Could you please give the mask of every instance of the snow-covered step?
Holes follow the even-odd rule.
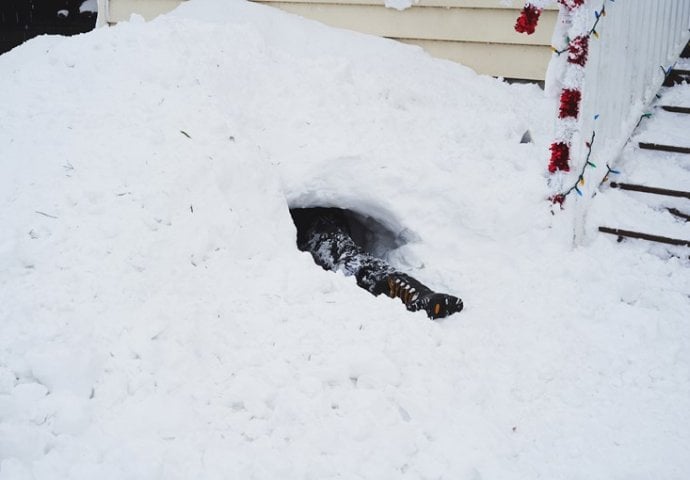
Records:
[[[690,114],[690,107],[682,107],[670,105],[664,105],[660,107],[666,111],[673,113]]]
[[[640,148],[644,149],[676,153],[685,154],[690,154],[690,147],[678,147],[680,146],[652,143],[640,142],[639,144]]]
[[[684,82],[690,81],[690,70],[682,69],[677,67],[673,68],[666,78],[663,85],[668,87],[683,83]]]
[[[673,105],[677,106],[690,107],[690,83],[677,85],[672,88],[662,88],[659,93],[659,103],[666,105]]]
[[[665,80],[664,86],[672,86],[680,84],[690,81],[690,41],[681,53],[679,58],[673,66],[673,68]]]
[[[610,180],[622,183],[639,184],[652,186],[665,189],[685,191],[690,187],[690,158],[686,155],[661,151],[643,150],[631,145],[626,150],[624,159],[616,168],[622,172]]]
[[[647,121],[643,121],[638,130],[638,133],[632,137],[634,141],[645,144],[652,144],[685,148],[690,148],[690,117],[666,111],[662,109],[656,109],[653,116]],[[690,107],[690,91],[687,91],[683,103],[669,103],[667,104],[685,107]],[[666,98],[662,97],[666,103]]]
[[[690,242],[690,222],[672,212],[676,212],[685,215],[690,214],[690,200],[683,198],[668,197],[636,192],[630,192],[619,189],[610,188],[606,190],[604,195],[598,196],[598,200],[590,212],[592,221],[600,228],[625,231],[641,233],[653,236],[677,240],[676,244],[682,244],[688,246],[685,242]]]
[[[625,149],[620,167],[621,175],[609,184],[610,189],[601,197],[596,207],[591,213],[598,225],[599,232],[618,236],[619,241],[626,237],[669,245],[690,247],[690,136],[690,84],[690,60],[681,57],[667,77],[659,96],[659,101],[653,116],[641,123]],[[682,55],[690,56],[690,43]]]
[[[615,176],[601,195],[593,212],[593,218],[601,233],[616,235],[619,239],[629,238],[681,247],[690,247],[690,166],[690,158],[684,154],[660,151],[644,150],[631,141],[624,153],[624,158],[619,167],[621,173]],[[659,131],[658,126],[652,124],[659,121],[656,115],[648,123],[645,134],[651,131]],[[668,124],[670,119],[666,118],[663,123]],[[635,139],[640,138],[644,134],[639,134]]]
[[[676,208],[672,207],[667,209],[672,215],[685,221],[690,221],[690,214],[682,212]]]
[[[673,190],[647,186],[645,185],[611,182],[611,188],[618,188],[624,190],[639,192],[653,194],[667,196],[671,197],[686,198],[690,199],[690,192],[686,191]]]
[[[690,240],[677,239],[635,231],[625,230],[607,227],[599,227],[599,232],[615,235],[621,238],[627,237],[628,238],[640,239],[669,245],[682,246],[690,247]]]

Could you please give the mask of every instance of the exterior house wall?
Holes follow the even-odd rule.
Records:
[[[131,14],[135,13],[141,15],[147,20],[151,20],[157,16],[171,11],[183,1],[177,0],[106,0],[106,8],[108,9],[107,22],[111,24],[128,20]]]
[[[421,46],[434,56],[460,62],[483,74],[520,79],[543,80],[551,54],[551,37],[556,21],[557,9],[549,9],[542,14],[540,27],[534,35],[528,36],[516,33],[513,28],[523,2],[519,0],[508,2],[500,0],[421,0],[411,8],[401,11],[385,7],[383,0],[256,0],[262,3],[334,26],[386,37]],[[131,13],[137,13],[148,19],[171,10],[179,4],[181,0],[109,0],[108,22],[113,23],[127,19]]]

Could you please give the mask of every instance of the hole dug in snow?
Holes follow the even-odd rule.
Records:
[[[409,311],[425,310],[428,316],[433,319],[445,317],[462,310],[463,306],[462,300],[451,295],[436,293],[409,275],[397,271],[383,259],[388,252],[405,244],[405,237],[395,233],[373,218],[346,209],[315,207],[313,208],[295,208],[290,210],[292,217],[297,228],[297,245],[300,250],[310,252],[316,263],[325,269],[355,276],[358,285],[376,296],[384,293],[392,298],[399,298]]]

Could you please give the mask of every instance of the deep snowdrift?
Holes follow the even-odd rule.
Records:
[[[135,21],[72,38],[40,37],[0,57],[0,479],[279,478],[683,478],[690,468],[685,446],[690,440],[689,276],[682,260],[603,237],[574,251],[551,226],[552,218],[545,203],[544,157],[551,107],[536,87],[506,85],[393,42],[329,28],[252,3],[195,0],[149,24]],[[389,261],[434,288],[462,296],[466,310],[437,324],[355,287],[354,279],[323,271],[296,247],[289,207],[340,206],[373,217],[408,243],[390,253]],[[521,145],[518,140],[529,126],[537,143]]]

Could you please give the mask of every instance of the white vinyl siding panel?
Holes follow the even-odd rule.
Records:
[[[147,21],[151,20],[159,15],[170,12],[182,2],[179,0],[108,0],[108,23],[115,23],[128,20],[133,13],[143,16]]]
[[[507,5],[500,0],[421,0],[412,7],[402,11],[386,8],[382,0],[258,0],[259,2],[333,26],[385,37],[420,46],[432,55],[464,64],[483,74],[522,79],[543,80],[551,53],[550,42],[558,11],[552,7],[543,12],[539,27],[534,35],[529,36],[516,33],[513,28],[523,2],[515,0]],[[128,19],[131,13],[138,13],[148,20],[177,6],[181,0],[110,0],[109,21],[114,22]]]
[[[302,3],[279,1],[268,1],[264,3],[334,26],[397,39],[415,39],[539,45],[549,45],[555,21],[555,12],[546,12],[540,22],[540,28],[531,36],[515,33],[514,26],[519,13],[511,9],[490,9],[434,7],[413,7],[403,11],[372,5],[352,5],[312,3]]]
[[[419,46],[434,56],[451,60],[464,64],[483,74],[513,78],[535,80],[543,80],[552,53],[550,43],[557,16],[557,9],[551,8],[543,12],[537,32],[529,36],[515,32],[514,27],[522,2],[513,2],[514,6],[506,6],[498,0],[422,0],[411,8],[401,11],[384,7],[383,0],[258,0],[265,4],[337,27],[390,38]]]
[[[432,56],[454,61],[470,67],[476,71],[483,74],[514,79],[543,80],[552,52],[549,47],[537,47],[528,45],[461,42],[451,42],[427,40],[403,40],[402,42],[414,44],[420,46]]]

